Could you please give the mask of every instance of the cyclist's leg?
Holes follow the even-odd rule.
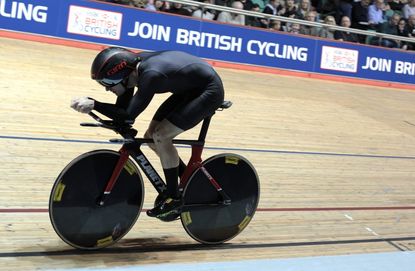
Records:
[[[215,84],[209,85],[205,90],[199,91],[194,91],[184,99],[172,110],[170,114],[157,125],[153,134],[153,137],[157,151],[161,160],[162,165],[166,175],[166,180],[169,190],[169,183],[171,187],[170,195],[174,196],[173,192],[175,187],[177,189],[177,177],[173,177],[178,170],[179,162],[180,160],[177,151],[172,142],[173,138],[174,138],[181,133],[195,126],[205,118],[213,114],[223,101],[223,90]]]
[[[144,135],[144,138],[149,138],[147,139],[153,138],[153,135],[155,131],[155,129],[160,123],[160,121],[157,121],[153,119],[150,123],[148,128]],[[179,158],[179,176],[181,176],[184,172],[186,168],[186,164]],[[148,145],[158,156],[157,148],[156,150],[155,144],[148,144]]]
[[[186,103],[189,98],[183,95],[173,94],[166,100],[162,104],[158,109],[152,119],[147,130],[144,135],[144,138],[152,138],[156,128],[160,123],[163,120],[173,111],[174,111],[176,107],[180,107],[181,105]],[[181,176],[185,170],[186,165],[179,157],[179,176]],[[159,155],[156,148],[154,144],[149,144],[149,147]]]
[[[152,217],[156,217],[160,218],[172,214],[178,214],[180,206],[182,205],[178,192],[178,180],[180,159],[177,150],[173,144],[172,141],[174,137],[183,132],[183,130],[171,123],[166,119],[164,119],[156,126],[152,135],[156,151],[159,155],[164,173],[167,186],[167,193],[168,197],[152,209],[147,211],[147,214]]]
[[[180,101],[183,101],[184,96],[180,95],[174,94],[167,99],[162,103],[154,115],[151,121],[147,130],[144,135],[144,138],[153,138],[153,135],[157,126],[162,120],[166,118],[167,115],[171,113]],[[149,144],[149,147],[158,154],[154,144]]]
[[[172,139],[184,131],[176,126],[166,119],[163,119],[155,128],[154,132],[152,136],[154,140],[156,150],[159,155],[163,170],[166,178],[167,188],[168,193],[170,197],[174,198],[178,197],[177,193],[178,185],[179,168],[180,160],[176,147],[172,143]]]
[[[212,80],[207,84],[205,89],[194,91],[179,102],[176,100],[176,106],[172,106],[172,111],[157,125],[153,134],[156,149],[161,161],[166,178],[167,185],[170,196],[175,197],[174,192],[177,197],[177,187],[179,160],[177,151],[172,142],[173,138],[185,131],[195,126],[205,118],[214,114],[215,110],[222,104],[224,97],[223,87],[219,77],[217,75],[212,77]],[[149,216],[157,216],[165,214],[164,210],[170,210],[169,205],[173,206],[177,205],[174,200],[172,204],[166,201],[148,212]]]
[[[174,125],[180,128],[184,131],[191,129],[207,117],[213,115],[222,103],[224,99],[224,93],[222,83],[219,76],[213,77],[204,90],[198,92],[194,92],[198,95],[194,95],[183,104],[180,106],[175,108],[166,118],[168,120]]]
[[[149,139],[153,137],[152,136],[154,132],[156,127],[156,126],[161,122],[153,119],[152,119],[147,130],[146,131],[144,135],[144,139],[145,138]],[[148,145],[157,155],[157,151],[154,144],[148,144]]]

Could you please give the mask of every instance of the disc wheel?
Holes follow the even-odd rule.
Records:
[[[218,244],[230,240],[240,233],[250,222],[256,210],[259,199],[259,183],[257,174],[255,170],[248,160],[241,156],[234,154],[221,154],[212,157],[205,161],[203,165],[224,191],[231,198],[231,205],[217,204],[222,200],[219,194],[200,168],[195,171],[190,178],[184,190],[183,197],[185,205],[188,210],[181,213],[181,219],[183,226],[189,235],[194,239],[199,242],[207,244]]]
[[[76,248],[89,250],[102,248],[110,245],[118,241],[129,231],[136,221],[141,211],[144,195],[144,190],[142,178],[136,165],[129,159],[123,168],[120,175],[111,192],[107,197],[102,207],[98,203],[117,163],[120,157],[120,153],[110,150],[98,150],[80,155],[65,167],[55,182],[49,199],[49,215],[54,229],[63,241]]]

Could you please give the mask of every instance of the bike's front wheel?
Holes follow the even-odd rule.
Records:
[[[229,197],[231,201],[230,205],[220,204],[221,198],[215,187],[211,184],[206,175],[201,168],[197,169],[191,176],[183,192],[183,197],[185,205],[184,210],[181,214],[181,220],[184,227],[188,234],[194,239],[199,242],[207,244],[218,244],[230,240],[240,233],[250,222],[256,210],[259,199],[259,182],[257,174],[254,168],[248,160],[240,155],[232,154],[220,154],[210,158],[203,162],[203,166]]]
[[[66,166],[56,180],[52,189],[49,202],[49,216],[55,231],[63,241],[76,248],[83,249],[99,249],[113,244],[126,235],[138,218],[142,207],[144,196],[143,180],[136,165],[129,159],[124,166],[118,179],[110,194],[106,199],[104,204],[100,206],[99,201],[117,163],[120,157],[120,153],[110,150],[97,150],[80,155]]]

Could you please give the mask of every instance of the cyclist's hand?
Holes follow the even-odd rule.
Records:
[[[77,111],[83,113],[89,113],[93,110],[94,106],[94,100],[91,99],[87,97],[79,97],[81,98],[76,98],[72,99],[71,104],[71,108],[72,108]]]

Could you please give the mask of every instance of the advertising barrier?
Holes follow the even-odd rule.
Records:
[[[108,45],[117,45],[142,50],[178,50],[185,51],[203,58],[222,61],[299,71],[410,84],[415,84],[415,57],[414,53],[369,46],[320,39],[240,26],[223,24],[217,22],[142,10],[130,7],[84,0],[0,0],[0,29],[8,30]]]

